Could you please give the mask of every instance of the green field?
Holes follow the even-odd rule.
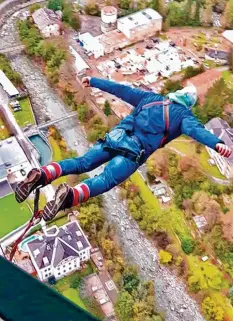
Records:
[[[26,203],[18,204],[15,199],[15,198],[13,194],[0,199],[0,237],[2,237],[28,221],[31,216],[31,213]]]
[[[222,71],[222,76],[225,81],[226,85],[231,88],[233,87],[233,74],[228,70],[223,72]]]
[[[226,179],[220,172],[217,167],[217,166],[213,165],[213,166],[209,165],[208,161],[210,157],[207,151],[203,145],[201,148],[201,152],[199,155],[196,151],[196,142],[186,138],[182,137],[174,140],[167,145],[167,147],[171,147],[176,149],[178,151],[188,156],[196,157],[199,158],[201,167],[207,175],[210,175],[220,179]]]
[[[69,288],[62,292],[62,293],[66,298],[70,300],[77,305],[85,310],[87,310],[86,306],[85,305],[80,297],[79,293],[76,289],[70,288]]]
[[[130,178],[131,181],[140,188],[140,193],[142,198],[145,203],[150,205],[154,208],[160,210],[160,204],[158,200],[151,191],[148,186],[147,186],[139,173],[140,172],[135,172]]]
[[[20,105],[22,109],[21,111],[15,112],[12,109],[12,113],[13,113],[18,124],[22,127],[24,127],[30,124],[35,124],[33,114],[30,103],[29,98],[25,98],[20,100],[19,101]]]
[[[0,116],[0,140],[3,140],[9,137],[9,133],[7,128],[4,122],[3,121],[3,120]]]

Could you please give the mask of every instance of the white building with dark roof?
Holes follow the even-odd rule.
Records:
[[[57,36],[60,35],[60,17],[53,11],[47,8],[41,8],[37,10],[31,15],[34,21],[34,22],[37,26],[43,36],[46,38],[53,36]]]
[[[34,266],[41,281],[46,281],[53,276],[57,279],[61,278],[79,269],[82,262],[88,261],[90,258],[90,253],[91,245],[77,221],[73,221],[59,228],[55,225],[45,231],[45,234],[40,236],[40,237],[27,243],[28,251]]]
[[[205,126],[208,130],[224,141],[225,144],[233,150],[233,129],[229,126],[227,122],[222,119],[218,117],[211,119]],[[215,162],[215,163],[222,175],[226,176],[229,179],[233,177],[233,154],[231,154],[229,158],[225,158],[212,149],[206,147],[210,156]]]
[[[147,8],[145,9],[137,12],[127,16],[118,19],[117,24],[117,29],[121,31],[127,38],[139,38],[143,39],[145,37],[149,37],[153,35],[158,31],[161,31],[162,27],[162,16],[157,12],[151,8]]]

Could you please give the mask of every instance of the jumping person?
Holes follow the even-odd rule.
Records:
[[[87,153],[80,157],[54,162],[39,169],[35,168],[29,172],[26,179],[18,184],[15,194],[16,199],[19,203],[23,202],[36,187],[48,185],[54,180],[61,176],[65,176],[71,174],[81,174],[92,170],[107,162],[103,172],[99,175],[85,180],[73,188],[64,183],[60,185],[57,189],[53,200],[48,202],[43,211],[43,217],[45,221],[52,220],[60,210],[63,210],[87,201],[90,198],[105,193],[125,180],[137,170],[139,166],[143,164],[152,153],[180,135],[184,134],[213,149],[221,155],[225,157],[229,157],[232,151],[223,141],[204,128],[204,127],[193,115],[191,109],[197,101],[197,94],[196,89],[192,84],[186,87],[173,93],[163,96],[154,92],[144,91],[103,79],[86,77],[82,81],[84,87],[95,87],[118,97],[130,104],[134,107],[133,113],[124,118],[124,119],[106,135],[104,139],[99,139],[95,145],[89,149]]]

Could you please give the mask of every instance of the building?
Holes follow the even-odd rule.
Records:
[[[41,281],[47,281],[49,277],[54,277],[57,279],[61,278],[79,269],[82,262],[85,262],[90,259],[90,251],[91,247],[89,242],[83,231],[77,221],[73,221],[59,228],[55,225],[45,231],[44,235],[43,235],[38,238],[27,243],[28,251],[34,266]]]
[[[19,92],[12,83],[1,69],[0,70],[0,84],[5,92],[7,93],[9,98],[11,98],[15,97],[19,95]]]
[[[117,28],[117,10],[115,7],[111,6],[106,6],[102,8],[101,13],[101,31],[104,33],[114,30]]]
[[[233,149],[233,129],[229,126],[227,122],[220,118],[216,117],[216,118],[211,119],[205,126],[208,130],[224,141],[224,143],[232,149]],[[221,173],[229,179],[232,178],[233,164],[233,153],[229,158],[225,158],[212,149],[206,147],[210,156],[214,160],[216,165]]]
[[[207,225],[207,222],[204,216],[201,216],[197,215],[193,217],[193,219],[197,227],[200,232],[204,232]]]
[[[212,60],[214,60],[222,64],[227,64],[228,60],[228,57],[229,53],[225,51],[219,50],[209,48],[206,50],[205,59]]]
[[[141,40],[147,37],[147,38],[154,35],[157,31],[161,31],[162,27],[162,16],[154,10],[150,8],[145,9],[137,12],[127,16],[118,19],[117,24],[117,29],[121,31],[126,37],[132,39]]]
[[[222,34],[223,37],[231,44],[233,44],[233,30],[225,30]]]
[[[104,55],[104,47],[98,40],[98,38],[93,37],[90,33],[86,32],[87,33],[81,34],[79,36],[79,41],[81,46],[88,52],[92,53],[93,56],[94,54],[94,58],[98,58]]]
[[[45,8],[41,8],[37,10],[31,15],[34,21],[34,22],[37,26],[43,36],[46,38],[53,36],[57,36],[60,35],[60,19],[58,15],[53,11],[49,9]]]
[[[83,58],[78,54],[78,53],[73,47],[69,46],[69,50],[71,54],[72,54],[75,59],[75,64],[74,66],[77,73],[77,75],[81,75],[85,73],[89,68],[90,70],[90,68]]]
[[[14,189],[17,182],[23,179],[28,172],[32,168],[24,152],[15,137],[11,137],[5,140],[0,141],[0,197],[3,197],[7,195],[12,193]]]
[[[208,89],[212,87],[214,83],[222,77],[222,73],[221,72],[214,69],[210,69],[196,76],[189,79],[189,83],[190,81],[197,89],[198,96],[200,104],[204,104],[207,91],[208,91]]]

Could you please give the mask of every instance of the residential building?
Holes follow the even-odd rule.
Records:
[[[43,36],[46,38],[53,36],[57,36],[60,35],[60,20],[59,15],[58,15],[53,11],[47,8],[41,8],[37,10],[32,14],[32,16],[34,22],[37,26]]]
[[[222,119],[218,117],[211,119],[205,126],[208,130],[224,141],[224,143],[232,149],[233,149],[233,129],[229,126],[227,122]],[[229,179],[232,178],[233,174],[232,175],[233,167],[233,153],[229,158],[225,158],[212,149],[208,147],[206,147],[210,156],[214,160],[216,165],[221,173]]]
[[[225,64],[228,62],[228,52],[220,50],[219,50],[208,48],[205,55],[205,59],[212,60],[214,60],[220,63]]]
[[[77,221],[73,221],[59,228],[55,225],[45,231],[43,235],[38,238],[27,243],[28,251],[34,266],[41,281],[47,281],[49,277],[54,277],[57,279],[61,278],[79,269],[82,262],[87,262],[90,258],[90,251],[91,247],[89,242],[83,231]]]
[[[88,65],[85,61],[72,46],[69,46],[69,50],[71,54],[72,54],[75,59],[75,61],[74,66],[77,73],[77,75],[83,75],[90,67]]]
[[[205,101],[206,94],[209,88],[211,88],[217,80],[219,80],[222,76],[222,72],[219,71],[214,69],[210,69],[196,76],[189,79],[189,83],[190,81],[197,89],[198,96],[200,104],[203,104]]]
[[[17,182],[22,180],[31,168],[31,166],[24,152],[15,137],[11,137],[5,140],[0,141],[0,197],[3,197],[7,195],[12,193],[14,189]]]
[[[207,225],[207,222],[204,216],[198,215],[197,215],[193,217],[193,219],[197,227],[200,232],[204,232]]]
[[[233,30],[225,30],[222,34],[222,35],[224,38],[225,39],[226,39],[229,44],[233,45]]]
[[[86,32],[87,33],[81,34],[79,36],[79,41],[81,46],[88,52],[92,53],[93,56],[94,54],[94,58],[98,58],[102,56],[104,56],[104,47],[98,40],[98,38],[92,36],[90,33]]]
[[[145,9],[137,12],[127,16],[118,19],[117,24],[117,29],[121,31],[127,38],[132,38],[141,40],[147,37],[147,38],[154,35],[157,31],[161,31],[162,27],[162,16],[154,10],[150,8]]]
[[[12,83],[1,69],[0,70],[0,86],[2,86],[3,90],[7,93],[9,98],[11,98],[15,97],[19,95],[19,92]]]

